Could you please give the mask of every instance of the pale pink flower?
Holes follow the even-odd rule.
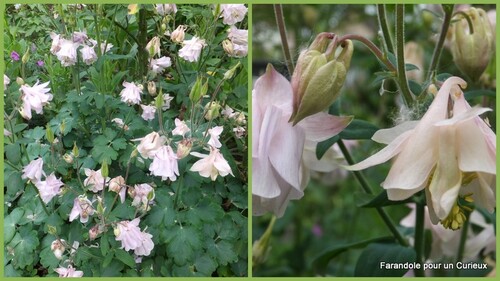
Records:
[[[143,111],[142,115],[141,116],[144,120],[149,121],[147,120],[152,120],[155,118],[156,108],[155,106],[151,105],[144,105],[142,104],[140,105]]]
[[[67,67],[75,65],[75,64],[77,60],[77,52],[78,44],[72,41],[64,39],[61,39],[60,44],[60,48],[58,52],[56,54],[57,58],[61,63],[62,65]]]
[[[12,135],[12,133],[8,130],[4,128],[4,136],[8,137]]]
[[[179,51],[178,55],[184,59],[185,60],[191,62],[197,62],[200,56],[202,50],[204,46],[206,46],[205,40],[194,36],[193,35],[192,39],[183,41],[183,46]]]
[[[61,40],[63,40],[60,35],[53,32],[52,33],[51,31],[50,36],[52,40],[50,52],[54,55],[56,55],[59,51],[61,48]]]
[[[57,259],[61,260],[65,250],[65,245],[64,247],[65,241],[64,239],[55,239],[51,244],[51,249]]]
[[[171,65],[171,61],[170,57],[166,57],[164,56],[158,59],[151,59],[150,67],[153,73],[157,74],[163,72],[164,69],[170,67]]]
[[[246,6],[243,4],[221,4],[221,9],[222,13],[221,17],[223,17],[223,23],[227,25],[233,25],[243,20],[248,10]]]
[[[85,64],[90,65],[94,63],[97,59],[97,56],[95,52],[94,47],[85,45],[80,50],[81,56],[82,54],[82,59]]]
[[[177,118],[174,120],[176,128],[172,131],[173,136],[174,135],[179,135],[184,137],[185,134],[190,131],[189,127],[187,126],[185,122],[180,120],[180,119]]]
[[[8,85],[9,85],[10,81],[9,77],[7,77],[4,73],[4,82],[3,80],[4,87],[4,91],[6,90]]]
[[[125,88],[120,92],[121,100],[124,102],[128,103],[129,105],[134,104],[139,104],[141,101],[141,96],[143,89],[142,85],[136,85],[136,84],[132,82],[128,82],[124,81],[122,84]]]
[[[234,176],[230,167],[227,161],[223,157],[223,156],[217,148],[210,147],[210,154],[208,155],[195,152],[191,152],[190,154],[196,157],[202,158],[193,164],[193,166],[189,169],[192,171],[197,172],[203,177],[210,177],[214,182],[218,175],[224,177],[230,174]]]
[[[244,135],[246,131],[245,128],[241,127],[242,126],[238,126],[234,128],[233,127],[233,132],[234,132],[236,137],[238,138],[242,138]]]
[[[149,171],[151,171],[151,174],[155,176],[161,176],[163,180],[169,179],[174,182],[179,174],[178,167],[177,156],[169,145],[164,145],[157,151],[153,159],[153,162],[150,164]]]
[[[88,187],[91,191],[96,193],[102,190],[107,182],[109,181],[109,176],[105,179],[102,174],[100,169],[96,171],[86,168],[84,170],[85,174],[87,177],[84,181],[84,185]]]
[[[272,212],[278,216],[282,216],[290,200],[300,199],[307,184],[309,168],[303,162],[303,153],[306,140],[316,143],[327,139],[341,132],[351,121],[353,117],[340,117],[321,112],[308,117],[294,126],[288,122],[292,113],[292,105],[293,93],[291,83],[269,65],[265,74],[256,81],[252,95],[252,114],[253,118],[252,137],[253,150],[252,154],[253,204],[253,215],[261,215],[267,212]]]
[[[146,159],[152,159],[155,155],[157,150],[162,147],[165,142],[165,137],[161,136],[156,132],[152,132],[144,137],[136,140],[140,140],[140,144],[136,147],[141,156]]]
[[[21,177],[23,178],[21,179],[28,179],[34,182],[39,181],[40,181],[42,177],[42,173],[45,177],[45,174],[43,170],[43,160],[41,157],[31,161],[28,165],[24,167],[22,171],[23,173]]]
[[[147,210],[148,200],[148,196],[152,191],[152,196],[151,200],[154,199],[154,190],[152,186],[148,184],[136,184],[133,189],[130,190],[130,194],[129,195],[134,198],[133,199],[132,206],[136,207],[141,205],[145,207]]]
[[[128,125],[126,125],[122,119],[118,118],[113,118],[115,119],[110,120],[114,123],[119,127],[125,130],[126,132],[129,128]]]
[[[493,213],[495,205],[496,153],[496,136],[484,121],[478,116],[490,109],[477,107],[471,108],[465,99],[459,86],[466,87],[465,81],[457,77],[451,77],[446,80],[437,94],[424,116],[418,122],[404,123],[393,128],[377,131],[372,139],[380,143],[388,144],[385,148],[363,161],[347,168],[351,170],[359,170],[383,163],[394,157],[394,161],[387,177],[381,185],[386,190],[390,200],[397,201],[406,199],[421,190],[425,189],[427,202],[432,221],[436,224],[446,219],[452,209],[456,204],[459,193],[473,193],[472,197],[476,203]],[[448,116],[448,104],[450,95],[453,101],[453,116]],[[463,182],[465,173],[472,174],[472,183]]]
[[[121,248],[127,250],[125,251],[134,250],[135,255],[142,255],[146,256],[149,255],[154,247],[152,240],[152,235],[145,232],[141,232],[139,225],[140,220],[141,219],[137,218],[131,221],[120,221],[116,226],[114,231],[117,241],[120,241],[122,245]]]
[[[56,196],[60,193],[60,188],[65,185],[64,184],[60,179],[57,179],[54,173],[53,173],[46,177],[45,181],[35,181],[34,183],[37,188],[39,191],[40,196],[45,204],[49,203],[52,199],[52,198]]]
[[[232,108],[227,105],[225,105],[225,107],[221,112],[222,115],[228,118],[234,118],[236,114]]]
[[[154,247],[154,244],[152,240],[152,235],[146,232],[141,232],[141,236],[140,239],[141,243],[140,246],[136,247],[134,250],[134,254],[138,256],[149,256]]]
[[[176,4],[155,4],[155,7],[159,15],[166,16],[164,15],[170,14],[174,14],[177,12],[177,8]]]
[[[219,140],[219,137],[223,130],[223,126],[217,126],[210,129],[208,129],[208,133],[210,136],[210,138],[208,142],[209,145],[215,148],[220,148],[222,145]]]
[[[247,56],[248,50],[248,30],[240,29],[236,28],[235,26],[231,26],[229,30],[228,31],[228,37],[233,45],[232,48],[233,50],[231,55],[230,53],[230,56],[235,57],[243,57]]]
[[[61,277],[65,278],[68,277],[83,277],[83,271],[78,271],[70,265],[66,268],[62,267],[60,267],[53,270],[58,273],[60,278]]]
[[[234,118],[237,124],[246,124],[246,117],[244,113],[242,112],[240,112],[236,114]]]
[[[126,194],[126,191],[127,187],[126,187],[124,178],[121,176],[117,176],[109,181],[109,190],[118,194],[119,194],[120,199],[121,203],[124,203]]]
[[[38,114],[43,114],[43,107],[49,103],[52,99],[53,95],[49,93],[51,88],[48,87],[49,81],[40,85],[38,80],[32,87],[26,84],[20,86],[20,91],[22,95],[23,106],[20,112],[23,118],[30,120],[32,116],[31,111],[34,110]]]
[[[75,31],[72,35],[72,39],[74,43],[83,44],[84,44],[87,39],[88,41],[88,37],[85,31],[84,32]]]
[[[88,222],[89,217],[93,215],[95,211],[90,200],[87,199],[85,195],[82,195],[75,198],[73,207],[69,215],[69,220],[70,222],[74,220],[78,217],[80,217],[80,223],[84,223]]]
[[[164,111],[169,109],[171,105],[171,101],[175,98],[173,97],[168,94],[163,94],[163,98],[164,100],[162,108],[163,112]]]
[[[184,41],[186,26],[182,25],[179,25],[170,35],[171,40],[176,43],[180,43]]]

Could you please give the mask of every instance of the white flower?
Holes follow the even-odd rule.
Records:
[[[173,135],[179,135],[184,137],[185,134],[190,131],[189,127],[187,126],[185,122],[180,120],[181,119],[176,118],[174,122],[175,122],[176,127],[172,132]]]
[[[243,57],[247,56],[248,52],[248,30],[240,29],[236,28],[235,26],[231,26],[229,30],[228,31],[228,37],[230,40],[232,44],[232,49],[231,53],[229,53],[230,56],[235,57]]]
[[[208,130],[208,134],[210,135],[210,138],[208,142],[209,145],[215,148],[220,148],[222,145],[219,140],[219,137],[223,130],[223,126],[217,126]]]
[[[126,125],[122,119],[119,118],[115,118],[111,120],[113,122],[119,127],[125,130],[125,131],[129,129],[127,125]]]
[[[141,116],[144,120],[149,121],[147,120],[152,120],[155,118],[156,108],[155,106],[149,105],[142,105],[142,104],[140,105],[143,111],[142,115]]]
[[[171,40],[176,43],[180,43],[184,41],[186,26],[182,25],[179,25],[170,35]]]
[[[149,255],[154,247],[152,240],[152,235],[145,232],[141,232],[139,225],[140,220],[141,219],[137,218],[131,221],[122,221],[118,222],[114,231],[117,241],[120,241],[122,245],[121,248],[127,250],[125,251],[134,250],[135,255],[142,255],[146,256]]]
[[[139,246],[134,249],[134,254],[138,256],[149,256],[154,247],[154,244],[151,238],[154,237],[150,234],[145,232],[141,232],[140,242],[141,242]]]
[[[151,59],[150,67],[153,73],[154,72],[156,74],[163,72],[164,69],[171,66],[171,61],[170,57],[166,57],[164,56],[158,59]]]
[[[153,176],[161,176],[163,180],[169,179],[174,182],[179,174],[177,159],[177,155],[173,151],[171,147],[167,145],[168,146],[163,146],[157,151],[149,168]]]
[[[65,250],[65,245],[64,247],[65,240],[63,239],[55,239],[51,244],[51,249],[57,259],[61,260],[62,258],[62,256]]]
[[[163,94],[163,98],[164,100],[162,110],[164,111],[169,109],[171,105],[170,105],[172,100],[173,100],[174,97],[172,97],[168,94]]]
[[[89,187],[89,191],[90,190],[96,193],[102,190],[107,182],[109,181],[109,178],[106,178],[106,179],[102,176],[101,169],[100,169],[96,171],[86,168],[84,170],[87,177],[84,181],[84,185]]]
[[[244,4],[221,4],[221,7],[222,13],[221,17],[223,17],[223,23],[227,25],[233,25],[243,20],[244,19],[248,9],[247,8]]]
[[[72,39],[74,43],[83,44],[84,44],[87,39],[88,41],[88,37],[86,33],[87,32],[82,32],[74,31],[72,35]]]
[[[88,222],[89,217],[93,215],[95,211],[90,200],[87,199],[85,195],[82,195],[75,198],[73,207],[69,215],[69,220],[70,222],[74,220],[79,216],[80,218],[80,223],[84,223]]]
[[[53,95],[49,93],[50,89],[46,86],[50,83],[48,82],[41,84],[37,80],[36,84],[31,87],[25,84],[20,87],[20,90],[22,94],[23,106],[20,112],[23,118],[30,120],[32,116],[31,111],[32,109],[38,114],[43,114],[43,106],[47,105],[52,99]]]
[[[80,49],[80,52],[82,56],[82,58],[85,64],[90,65],[96,61],[97,60],[97,56],[95,52],[94,47],[89,46],[85,45],[84,47]]]
[[[148,196],[152,191],[152,196],[151,200],[154,199],[154,191],[150,184],[136,184],[133,189],[130,189],[129,195],[134,198],[133,199],[132,206],[136,207],[142,205],[146,209],[147,209],[148,201]]]
[[[45,204],[49,203],[52,199],[54,197],[60,193],[60,188],[65,185],[64,184],[60,179],[57,179],[54,173],[52,173],[44,180],[46,181],[34,181],[35,185],[39,191],[40,196]]]
[[[222,115],[228,118],[234,118],[236,114],[235,114],[233,109],[227,105],[225,105],[225,107],[221,112]]]
[[[78,44],[72,41],[64,39],[60,39],[60,49],[56,54],[57,58],[61,63],[64,66],[74,66],[77,60],[77,50]]]
[[[127,187],[126,187],[124,178],[121,176],[117,176],[109,181],[109,190],[118,194],[119,194],[120,199],[121,203],[124,203],[125,199],[126,191]]]
[[[43,170],[43,160],[42,158],[38,158],[36,159],[31,161],[28,165],[23,168],[22,172],[23,172],[22,176],[22,180],[27,178],[33,182],[40,181],[42,177],[42,173],[44,176],[45,174]]]
[[[230,167],[227,161],[223,157],[219,150],[215,148],[210,147],[210,154],[208,155],[195,152],[189,153],[196,157],[202,158],[193,164],[193,165],[190,169],[191,171],[198,172],[203,177],[210,177],[214,182],[219,174],[222,177],[229,175],[230,174],[234,176]]]
[[[245,128],[244,128],[240,126],[233,128],[233,132],[234,132],[236,137],[238,138],[242,138],[244,136],[245,132]]]
[[[200,56],[202,50],[205,45],[206,47],[205,40],[197,37],[192,37],[192,39],[183,41],[183,46],[179,51],[179,56],[183,58],[185,60],[191,62],[197,62]]]
[[[57,53],[61,48],[61,40],[63,40],[60,35],[53,32],[52,33],[51,31],[50,36],[52,40],[50,52],[54,55],[58,54]]]
[[[159,15],[165,16],[167,14],[174,14],[177,12],[177,8],[176,4],[155,4],[156,9]]]
[[[132,82],[128,82],[124,81],[122,84],[125,88],[120,92],[121,100],[124,102],[128,103],[129,105],[134,104],[139,104],[141,101],[141,95],[143,90],[142,85],[136,85],[136,84]]]
[[[59,274],[59,277],[82,277],[83,275],[83,271],[78,271],[75,269],[70,265],[67,268],[60,267],[53,270]]]
[[[10,82],[9,76],[8,78],[4,73],[4,82],[3,80],[4,86],[4,91],[6,90],[8,85]]]
[[[144,137],[136,140],[140,140],[140,144],[136,147],[141,156],[145,159],[152,159],[156,153],[157,150],[162,147],[164,142],[165,142],[165,137],[161,136],[156,132],[152,132]]]

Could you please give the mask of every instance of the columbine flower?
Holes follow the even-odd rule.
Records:
[[[65,245],[64,247],[65,240],[63,239],[55,239],[51,244],[51,249],[57,259],[61,260],[62,258],[62,256],[65,250]]]
[[[75,65],[75,64],[77,60],[77,50],[78,44],[73,42],[73,41],[62,39],[60,41],[60,49],[56,54],[57,58],[61,63],[64,66],[70,66]]]
[[[187,126],[185,122],[180,120],[177,117],[174,122],[175,122],[176,127],[172,132],[173,135],[179,135],[184,137],[185,134],[190,131],[189,127]]]
[[[197,37],[192,37],[192,39],[183,41],[183,46],[179,51],[179,56],[183,58],[185,60],[191,62],[197,62],[200,56],[202,50],[204,46],[206,46],[205,40]]]
[[[88,41],[88,37],[86,33],[87,32],[82,32],[74,31],[72,35],[72,39],[74,43],[83,44],[84,44],[87,39]]]
[[[50,36],[52,40],[50,52],[54,55],[58,54],[57,53],[61,48],[61,40],[63,40],[60,35],[53,32],[52,33],[51,31]]]
[[[20,112],[23,118],[30,120],[32,116],[31,111],[32,109],[38,114],[43,114],[43,106],[47,105],[52,99],[53,95],[49,93],[51,88],[48,87],[49,81],[40,85],[38,80],[32,87],[28,86],[27,84],[21,85],[20,90],[22,94],[23,106]]]
[[[315,142],[323,141],[341,132],[351,121],[353,117],[339,117],[320,112],[305,118],[294,126],[288,122],[293,110],[292,105],[293,93],[291,83],[269,65],[265,74],[256,81],[252,96],[253,124],[252,142],[253,146],[252,162],[253,178],[253,205],[254,215],[261,215],[269,211],[279,216],[283,215],[289,200],[300,199],[303,195],[303,191],[308,184],[306,174],[310,168],[304,165],[302,158],[306,139]]]
[[[141,156],[145,159],[152,159],[156,153],[158,149],[162,147],[164,142],[165,142],[165,137],[161,136],[156,132],[152,132],[144,137],[136,140],[140,140],[140,144],[136,147]]]
[[[225,105],[225,107],[221,112],[222,115],[228,118],[234,118],[236,114],[232,108],[227,105]]]
[[[82,56],[82,58],[85,64],[90,65],[96,61],[97,60],[97,56],[95,52],[94,47],[89,46],[85,45],[81,50],[80,48],[80,52]]]
[[[78,271],[70,265],[66,268],[60,267],[53,270],[59,274],[59,277],[82,277],[83,275],[83,271]]]
[[[134,250],[135,255],[142,255],[146,256],[150,254],[152,249],[155,247],[151,239],[153,237],[148,233],[140,231],[139,224],[140,220],[141,219],[137,218],[131,221],[120,221],[116,226],[114,231],[117,241],[120,241],[122,245],[121,248],[127,250],[125,251]]]
[[[124,102],[128,103],[129,105],[134,104],[139,104],[141,101],[141,96],[143,89],[142,85],[136,85],[136,84],[132,82],[128,82],[124,81],[122,84],[125,88],[120,92],[121,100]]]
[[[9,76],[8,78],[4,73],[4,82],[3,80],[4,86],[4,91],[6,90],[8,85],[10,82]]]
[[[88,222],[89,217],[93,215],[95,211],[90,200],[87,199],[85,195],[81,195],[74,199],[74,204],[69,216],[69,220],[70,222],[74,220],[78,217],[80,217],[80,223],[84,223]]]
[[[160,40],[158,36],[154,36],[147,44],[146,46],[146,50],[151,58],[155,56],[156,55],[161,55],[160,46]]]
[[[140,105],[143,111],[142,115],[141,116],[144,120],[149,121],[147,120],[152,120],[155,118],[156,108],[155,106],[149,105],[142,105],[142,104]]]
[[[154,72],[156,74],[163,72],[164,69],[170,67],[171,65],[171,61],[170,57],[166,57],[164,56],[158,59],[151,59],[150,67],[151,67],[152,72]]]
[[[208,155],[195,152],[191,152],[190,154],[196,157],[202,158],[193,164],[193,165],[190,169],[191,171],[198,172],[203,177],[210,177],[214,182],[218,175],[224,177],[230,174],[234,176],[230,167],[227,161],[223,157],[223,156],[217,148],[210,147],[210,154]]]
[[[157,151],[149,168],[153,176],[161,176],[163,180],[169,179],[174,182],[179,174],[178,168],[177,156],[169,145],[164,145]]]
[[[139,246],[134,249],[134,254],[138,256],[149,256],[154,247],[154,242],[153,244],[152,237],[154,237],[150,234],[145,232],[141,232],[140,242],[141,242]]]
[[[222,13],[221,17],[223,17],[223,23],[227,25],[233,25],[243,20],[244,19],[248,9],[247,8],[244,4],[221,4],[221,9]]]
[[[233,132],[234,132],[236,137],[238,138],[242,138],[244,136],[245,132],[245,128],[244,128],[240,126],[233,128]]]
[[[229,56],[236,57],[243,57],[247,55],[248,51],[248,30],[240,29],[236,28],[235,26],[231,26],[229,30],[228,31],[228,37],[232,45],[230,49],[225,51],[228,52]]]
[[[159,15],[166,16],[164,15],[170,14],[174,14],[178,11],[177,10],[176,4],[155,4],[156,9]]]
[[[104,178],[102,174],[100,169],[96,171],[86,168],[84,170],[87,177],[84,181],[84,185],[89,187],[89,191],[90,190],[96,193],[102,190],[107,182],[109,181],[109,178]]]
[[[123,120],[119,118],[113,118],[115,119],[110,120],[114,123],[119,127],[125,130],[125,131],[129,129],[129,127],[125,124]]]
[[[113,44],[109,43],[106,41],[103,42],[102,41],[100,45],[101,53],[104,54],[108,52],[113,48]],[[92,39],[89,39],[89,40],[94,47],[97,45],[97,41]]]
[[[193,145],[193,142],[190,140],[192,139],[182,139],[181,141],[177,142],[177,154],[176,152],[177,159],[182,159],[188,155],[189,155]]]
[[[154,199],[154,189],[148,184],[136,184],[133,188],[129,189],[129,194],[133,199],[132,206],[133,206],[137,207],[142,205],[147,211],[148,205],[148,195],[152,192],[152,196],[151,200]]]
[[[11,55],[11,59],[14,61],[18,61],[20,60],[20,56],[16,51],[12,51],[10,57]]]
[[[28,165],[23,168],[22,173],[23,171],[22,178],[22,179],[26,179],[26,178],[34,182],[39,181],[40,181],[42,177],[42,173],[44,176],[45,174],[43,170],[43,160],[42,158],[38,158],[36,159],[31,161]]]
[[[163,94],[163,100],[164,98],[162,109],[164,111],[169,109],[171,105],[170,105],[172,100],[175,98],[173,97],[168,94]]]
[[[170,37],[172,41],[176,43],[180,43],[184,41],[186,26],[182,25],[180,25],[171,33]]]
[[[383,188],[387,190],[388,198],[393,201],[404,200],[419,191],[425,189],[427,202],[432,221],[435,225],[439,220],[446,226],[456,229],[461,227],[463,211],[457,204],[459,193],[472,193],[472,199],[492,213],[495,207],[494,185],[496,176],[496,136],[483,120],[478,116],[490,109],[477,107],[471,108],[465,99],[459,86],[466,87],[465,81],[457,77],[451,77],[445,81],[429,108],[420,121],[402,124],[393,128],[378,131],[372,139],[378,142],[388,144],[385,148],[358,164],[348,167],[351,170],[359,170],[383,163],[395,156],[394,161],[387,177],[382,184]],[[450,97],[454,100],[453,107],[453,117],[448,116],[448,101]],[[451,209],[457,209],[457,212],[450,213]]]
[[[125,179],[121,176],[117,176],[109,181],[109,190],[118,194],[119,194],[120,199],[121,203],[124,203],[126,194],[126,190],[127,188],[125,184]]]
[[[223,130],[223,126],[217,126],[208,130],[208,134],[210,135],[210,138],[208,142],[209,145],[215,148],[220,148],[222,145],[219,140],[219,137]]]
[[[40,196],[45,204],[49,203],[52,199],[54,197],[60,193],[60,188],[65,185],[64,184],[60,179],[57,179],[54,173],[52,173],[44,180],[46,181],[37,181],[36,180],[35,185],[39,191]]]

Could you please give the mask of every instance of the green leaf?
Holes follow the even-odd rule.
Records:
[[[405,71],[419,70],[419,67],[413,64],[407,63],[405,65]]]
[[[122,262],[130,267],[135,267],[135,261],[133,257],[126,251],[122,249],[116,249],[115,252],[115,257]]]
[[[169,231],[166,243],[167,243],[167,252],[168,256],[173,257],[175,264],[181,266],[187,263],[188,261],[193,259],[195,252],[201,248],[201,240],[200,233],[192,227],[187,226],[185,227],[175,227]]]
[[[213,223],[220,220],[224,216],[224,212],[221,207],[221,206],[216,204],[212,202],[206,197],[200,201],[197,206],[190,209],[187,214],[187,218],[190,223],[194,225],[197,225],[202,222]]]
[[[40,262],[45,268],[52,269],[59,267],[59,262],[61,262],[57,259],[49,246],[49,247],[44,248],[40,253]]]
[[[152,207],[149,213],[145,219],[146,225],[157,226],[173,226],[175,223],[176,213],[173,207],[173,199],[166,189],[159,189],[156,193],[155,200],[157,204]]]
[[[321,159],[331,146],[332,146],[340,139],[339,135],[336,135],[324,141],[318,143],[316,147],[316,156],[318,160],[322,160]]]
[[[339,135],[341,139],[348,139],[352,140],[363,139],[371,139],[371,138],[375,132],[379,130],[380,129],[376,126],[366,121],[362,120],[354,119]]]
[[[21,208],[15,208],[10,214],[5,217],[4,222],[4,244],[8,244],[14,236],[16,231],[16,224],[20,221],[24,214],[24,210]]]
[[[39,244],[36,231],[31,229],[31,225],[27,225],[19,228],[19,232],[15,234],[14,238],[10,241],[9,245],[13,250],[13,258],[12,258],[14,266],[18,268],[23,268],[32,265],[34,261],[35,255],[35,250]]]
[[[443,82],[447,79],[453,76],[452,74],[446,73],[441,73],[436,76],[436,80]]]
[[[237,253],[234,250],[233,243],[223,240],[221,240],[216,243],[214,243],[208,246],[207,252],[215,259],[216,259],[219,265],[227,265],[228,263],[236,261],[238,257]]]
[[[354,275],[357,276],[368,277],[401,277],[409,270],[401,269],[386,269],[381,265],[381,261],[387,264],[392,263],[412,263],[416,261],[416,254],[413,248],[404,247],[398,244],[373,243],[363,250],[357,262]]]
[[[372,194],[368,194],[360,192],[356,192],[355,196],[356,200],[356,204],[358,207],[369,208],[381,207],[395,205],[399,205],[408,203],[413,201],[411,197],[405,200],[399,201],[392,201],[388,199],[387,191],[383,189],[383,191],[376,195]]]
[[[475,98],[478,97],[485,96],[493,98],[497,99],[496,98],[496,92],[491,90],[471,90],[473,91],[468,91],[464,93],[466,100],[470,100]]]
[[[352,243],[341,245],[336,246],[326,250],[319,255],[315,258],[313,260],[312,266],[315,272],[317,272],[324,275],[328,264],[332,259],[346,251],[350,249],[357,249],[365,247],[370,243],[384,241],[393,240],[393,237],[377,237],[379,238],[374,238]]]
[[[18,143],[12,143],[14,144],[9,144],[4,147],[6,157],[8,161],[15,165],[19,163],[21,159],[21,155],[20,146]]]
[[[204,256],[198,256],[194,264],[195,268],[196,271],[199,272],[205,276],[210,277],[217,267],[217,263],[210,257],[206,255],[202,255]]]
[[[109,249],[110,248],[108,239],[109,235],[106,233],[101,237],[100,242],[101,242],[100,245],[101,253],[104,257],[108,253]]]
[[[409,80],[408,83],[410,89],[412,93],[416,95],[416,96],[420,95],[421,92],[422,94],[422,86],[417,82],[413,80]]]

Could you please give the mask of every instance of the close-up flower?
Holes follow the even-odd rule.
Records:
[[[168,57],[162,56],[164,57],[162,57],[158,59],[151,59],[150,67],[151,67],[152,72],[157,73],[155,74],[161,73],[165,70],[163,69],[170,67],[172,63],[171,64],[171,59]]]
[[[90,65],[94,63],[97,59],[97,55],[95,52],[94,47],[85,45],[80,50],[81,56],[82,54],[82,59],[85,64]]]
[[[142,138],[138,139],[140,142],[138,146],[137,145],[137,149],[141,156],[145,159],[152,159],[155,155],[158,150],[162,147],[165,141],[165,137],[161,136],[156,132],[151,132],[151,133]]]
[[[56,178],[55,174],[53,173],[46,177],[44,181],[40,180],[39,180],[35,182],[34,183],[38,190],[41,198],[44,203],[47,204],[51,201],[53,197],[58,196],[60,192],[60,188],[65,185],[64,184],[60,179]]]
[[[149,121],[147,120],[152,120],[155,118],[156,108],[155,106],[149,105],[145,105],[141,104],[140,106],[141,106],[143,112],[141,116],[144,120]]]
[[[222,126],[217,126],[210,129],[208,129],[208,133],[210,136],[210,140],[209,138],[208,144],[215,148],[220,148],[222,145],[219,139],[221,132],[222,134],[223,128]]]
[[[155,4],[156,9],[158,13],[159,14],[163,16],[170,14],[174,14],[177,13],[177,8],[176,4]]]
[[[84,275],[83,271],[81,271],[77,270],[70,265],[67,268],[61,267],[54,269],[55,272],[59,274],[59,277],[64,278],[84,277],[82,276]]]
[[[183,46],[179,51],[178,55],[185,60],[191,62],[196,62],[198,61],[201,54],[202,50],[206,44],[204,39],[199,38],[195,36],[192,37],[192,38],[188,40],[184,40],[182,43]]]
[[[248,9],[244,4],[221,4],[221,12],[222,12],[221,16],[223,19],[223,23],[227,25],[233,25],[243,20],[245,17],[247,13]]]
[[[120,93],[121,99],[124,102],[130,105],[139,104],[141,101],[141,95],[143,91],[142,85],[137,85],[133,82],[128,82],[124,81],[122,84],[124,88]]]
[[[24,167],[22,171],[23,173],[21,177],[23,178],[21,179],[28,179],[34,182],[39,181],[40,181],[42,177],[42,173],[44,176],[45,174],[43,170],[43,165],[44,163],[42,158],[38,158],[33,160],[28,164],[28,165]]]
[[[30,120],[32,116],[31,110],[33,110],[38,114],[43,114],[43,107],[49,104],[53,97],[53,95],[49,93],[51,90],[48,86],[50,82],[39,84],[39,80],[32,86],[25,84],[20,86],[20,91],[22,95],[23,106],[20,112],[24,119]]]
[[[125,180],[122,176],[118,176],[114,178],[112,178],[109,182],[109,190],[118,194],[120,198],[121,203],[124,203],[125,201],[127,187],[125,184]]]
[[[109,179],[109,178],[103,176],[102,173],[101,169],[97,170],[93,170],[86,168],[84,169],[85,175],[88,177],[84,180],[83,184],[88,187],[91,191],[96,193],[97,192],[103,189],[106,184],[108,183]]]
[[[95,210],[92,205],[92,202],[89,200],[84,196],[79,196],[74,199],[74,200],[72,209],[69,215],[69,220],[70,222],[74,220],[79,217],[80,217],[80,222],[82,223],[86,223],[89,221],[89,217],[93,215],[95,212]]]
[[[149,168],[149,170],[153,176],[161,176],[163,180],[170,179],[171,181],[175,181],[179,175],[179,172],[177,160],[177,156],[169,145],[164,145],[158,149],[155,154],[152,162]]]
[[[181,121],[181,120],[177,118],[173,121],[175,122],[175,127],[173,131],[172,129],[172,134],[175,135],[179,135],[184,137],[186,133],[190,132],[190,130],[185,121]]]

